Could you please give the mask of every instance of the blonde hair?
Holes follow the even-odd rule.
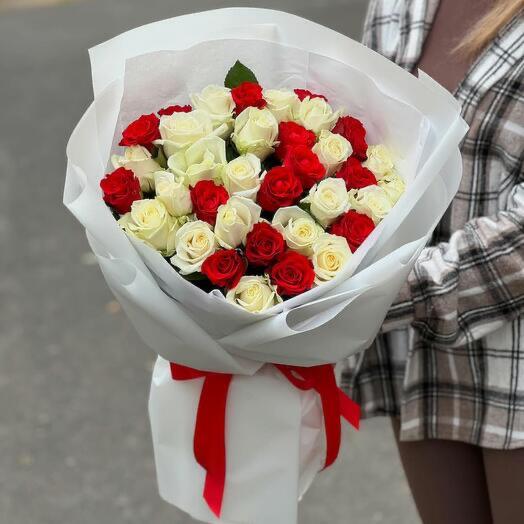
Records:
[[[492,9],[475,24],[471,30],[457,46],[454,51],[468,55],[475,55],[479,53],[496,37],[498,33],[524,6],[524,0],[494,0]]]

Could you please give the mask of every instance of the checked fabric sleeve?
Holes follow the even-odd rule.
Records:
[[[434,345],[457,346],[479,339],[499,328],[506,322],[512,321],[524,312],[524,181],[515,186],[510,196],[507,209],[499,212],[492,216],[475,218],[466,223],[463,229],[457,231],[451,236],[449,241],[427,248],[423,251],[399,296],[389,313],[382,329],[385,332],[411,324],[423,339]]]

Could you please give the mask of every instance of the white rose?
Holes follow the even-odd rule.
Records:
[[[151,154],[144,146],[131,146],[125,148],[124,155],[112,155],[111,161],[115,169],[122,167],[131,170],[140,181],[141,190],[144,192],[151,192],[154,188],[154,172],[161,170],[161,166],[153,159]]]
[[[341,135],[332,133],[327,130],[321,130],[318,141],[312,148],[313,152],[316,153],[320,161],[326,169],[326,176],[330,176],[337,171],[341,164],[346,161],[352,153],[352,147],[348,140]]]
[[[232,98],[230,89],[216,85],[207,85],[200,93],[192,94],[191,99],[194,108],[206,112],[210,116],[215,129],[219,127],[223,124],[227,124],[228,136],[232,130],[233,124],[233,112],[235,107],[235,103]]]
[[[267,276],[243,276],[236,287],[228,291],[226,298],[227,301],[240,307],[252,313],[259,313],[283,301],[277,293],[276,290],[271,284]]]
[[[222,173],[222,178],[224,186],[230,195],[238,193],[247,198],[255,199],[258,190],[260,186],[260,182],[261,162],[259,158],[251,153],[247,153],[232,160],[226,165]]]
[[[304,198],[302,202],[310,204],[310,209],[311,213],[323,227],[327,227],[336,220],[336,218],[346,212],[349,207],[349,200],[344,180],[337,178],[328,178],[323,180],[318,184],[313,186],[310,190],[309,195]]]
[[[260,217],[261,208],[250,199],[238,196],[231,196],[227,203],[220,206],[217,211],[217,217],[214,230],[217,240],[221,246],[227,249],[233,249],[245,242],[246,236]]]
[[[153,141],[157,145],[162,145],[166,156],[169,157],[178,151],[186,149],[199,140],[211,134],[219,136],[227,126],[221,126],[218,128],[214,129],[212,120],[207,112],[199,110],[195,110],[187,113],[183,112],[176,112],[171,115],[161,115],[159,128],[161,139]]]
[[[263,97],[267,103],[266,107],[270,110],[277,120],[278,122],[287,121],[291,121],[296,113],[300,104],[300,101],[297,95],[291,90],[268,89],[263,91]]]
[[[349,192],[349,196],[350,208],[367,215],[377,224],[388,215],[391,210],[393,205],[388,195],[384,189],[376,185],[372,185],[357,190],[352,188]]]
[[[215,236],[210,225],[206,222],[198,220],[188,222],[181,227],[177,232],[175,238],[176,251],[174,256],[171,258],[171,262],[174,266],[178,267],[181,275],[186,275],[199,272],[205,259],[215,252],[218,247]]]
[[[315,273],[315,283],[319,285],[333,279],[344,266],[352,255],[351,251],[345,238],[327,233],[324,233],[312,244],[313,254],[311,258]]]
[[[313,252],[312,245],[324,231],[308,213],[297,206],[291,206],[278,209],[273,217],[272,224],[284,237],[289,248],[306,256],[310,256]]]
[[[192,203],[189,189],[184,184],[181,180],[176,178],[174,174],[166,171],[159,171],[154,174],[155,190],[158,200],[162,201],[171,215],[176,217],[188,215],[192,212]]]
[[[254,107],[248,107],[238,115],[235,121],[232,140],[240,154],[252,153],[262,160],[274,151],[273,147],[278,135],[278,122],[268,108],[259,109]]]
[[[226,145],[224,140],[217,136],[207,136],[197,141],[186,150],[180,151],[170,156],[167,162],[169,168],[188,186],[194,186],[198,181],[219,178],[226,163]]]
[[[378,182],[378,186],[382,187],[389,197],[394,206],[405,191],[405,183],[402,177],[393,171],[384,175]]]
[[[340,111],[334,112],[330,105],[322,98],[318,97],[311,98],[307,97],[301,101],[296,114],[296,121],[304,127],[318,134],[324,129],[327,130],[331,130],[340,116]]]
[[[363,166],[370,169],[378,180],[388,173],[393,170],[394,166],[393,157],[391,151],[384,145],[373,145],[368,147],[367,152],[367,159],[363,164]]]
[[[131,211],[122,216],[118,221],[120,226],[129,234],[143,241],[156,250],[161,252],[165,256],[169,256],[173,254],[175,247],[175,236],[179,226],[178,221],[169,214],[165,206],[158,198],[133,201]]]

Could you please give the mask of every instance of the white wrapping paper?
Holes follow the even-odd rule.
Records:
[[[451,95],[422,72],[418,79],[347,37],[304,19],[278,11],[234,8],[183,16],[134,29],[90,50],[95,98],[70,137],[67,150],[68,161],[64,203],[84,226],[107,283],[146,344],[159,355],[152,383],[150,409],[160,492],[163,497],[205,522],[295,524],[297,496],[307,487],[323,458],[321,412],[312,408],[310,395],[297,391],[263,363],[270,362],[308,366],[334,362],[369,346],[422,248],[457,191],[461,175],[461,161],[458,146],[467,128]],[[140,242],[127,239],[103,202],[99,185],[121,130],[131,119],[172,103],[187,103],[189,93],[212,83],[220,83],[236,58],[251,66],[262,84],[271,87],[304,87],[326,94],[334,107],[341,106],[366,124],[369,143],[387,143],[397,154],[399,172],[407,180],[407,191],[390,214],[356,252],[345,273],[332,282],[290,300],[258,317],[229,305],[218,292],[207,294],[179,276],[159,254]],[[172,382],[165,359],[198,369],[247,375],[234,378],[227,413],[228,470],[223,520],[214,518],[200,497],[204,473],[194,460],[191,441],[201,381]]]
[[[193,455],[193,434],[194,420],[203,380],[172,381],[168,362],[159,357],[154,370],[150,400],[150,416],[153,434],[157,474],[161,497],[191,514],[194,518],[208,522],[228,524],[280,524],[297,522],[297,500],[307,488],[322,465],[324,452],[322,412],[318,396],[312,391],[301,391],[295,388],[272,366],[265,366],[253,376],[235,376],[230,387],[226,416],[228,431],[226,448],[227,456],[226,483],[221,518],[216,518],[202,498],[205,476],[205,471],[198,465]]]

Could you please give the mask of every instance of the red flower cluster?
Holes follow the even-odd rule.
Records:
[[[192,202],[194,211],[198,219],[207,222],[211,225],[215,225],[218,209],[220,205],[227,203],[229,195],[226,189],[223,186],[215,184],[212,180],[203,180],[196,183],[190,192]]]
[[[304,145],[299,145],[288,149],[286,156],[284,160],[284,165],[290,168],[300,181],[304,190],[308,190],[315,184],[322,180],[325,175],[325,167],[321,164],[317,155],[308,147]]]
[[[212,284],[228,289],[234,288],[245,273],[247,266],[247,262],[236,249],[224,249],[216,252],[208,257],[204,262],[201,269],[202,273],[210,280]]]
[[[365,168],[357,158],[352,156],[344,163],[335,175],[336,178],[340,178],[345,181],[347,189],[359,189],[371,185],[376,185],[377,181],[375,176],[369,169]]]
[[[367,143],[365,139],[366,131],[361,121],[355,118],[348,116],[344,116],[339,118],[332,132],[343,136],[351,143],[353,150],[352,155],[361,161],[367,160]]]
[[[190,105],[172,105],[167,107],[159,109],[158,111],[158,115],[161,116],[170,116],[174,114],[174,113],[181,112],[187,113],[192,111],[192,106]]]
[[[209,256],[204,262],[201,269],[202,273],[215,285],[227,289],[234,288],[246,272],[248,264],[265,270],[281,296],[295,296],[312,288],[315,276],[314,269],[311,261],[305,256],[293,251],[287,250],[284,237],[267,222],[258,222],[246,237],[245,258],[236,249],[226,249],[220,250]]]
[[[152,146],[152,142],[160,138],[159,127],[159,118],[154,114],[150,114],[141,116],[126,127],[122,134],[122,138],[118,145],[125,146],[133,146],[140,145],[149,148]]]
[[[142,198],[139,181],[132,171],[121,167],[111,173],[106,175],[100,182],[100,186],[103,192],[103,200],[120,214],[124,214],[130,211],[133,202]]]
[[[282,234],[265,221],[255,224],[251,232],[247,235],[245,251],[248,261],[254,266],[265,268],[270,268],[268,272],[272,283],[276,286],[278,293],[282,296],[294,296],[310,289],[313,285],[315,275],[312,263],[306,256],[286,249],[286,244]]]
[[[232,98],[236,105],[235,110],[236,114],[238,114],[248,107],[263,108],[268,104],[262,95],[262,88],[258,83],[252,82],[243,82],[231,90]]]
[[[373,220],[366,215],[357,212],[353,210],[349,210],[332,224],[329,232],[332,234],[343,237],[346,239],[351,250],[353,252],[360,246],[373,230],[375,227]]]

